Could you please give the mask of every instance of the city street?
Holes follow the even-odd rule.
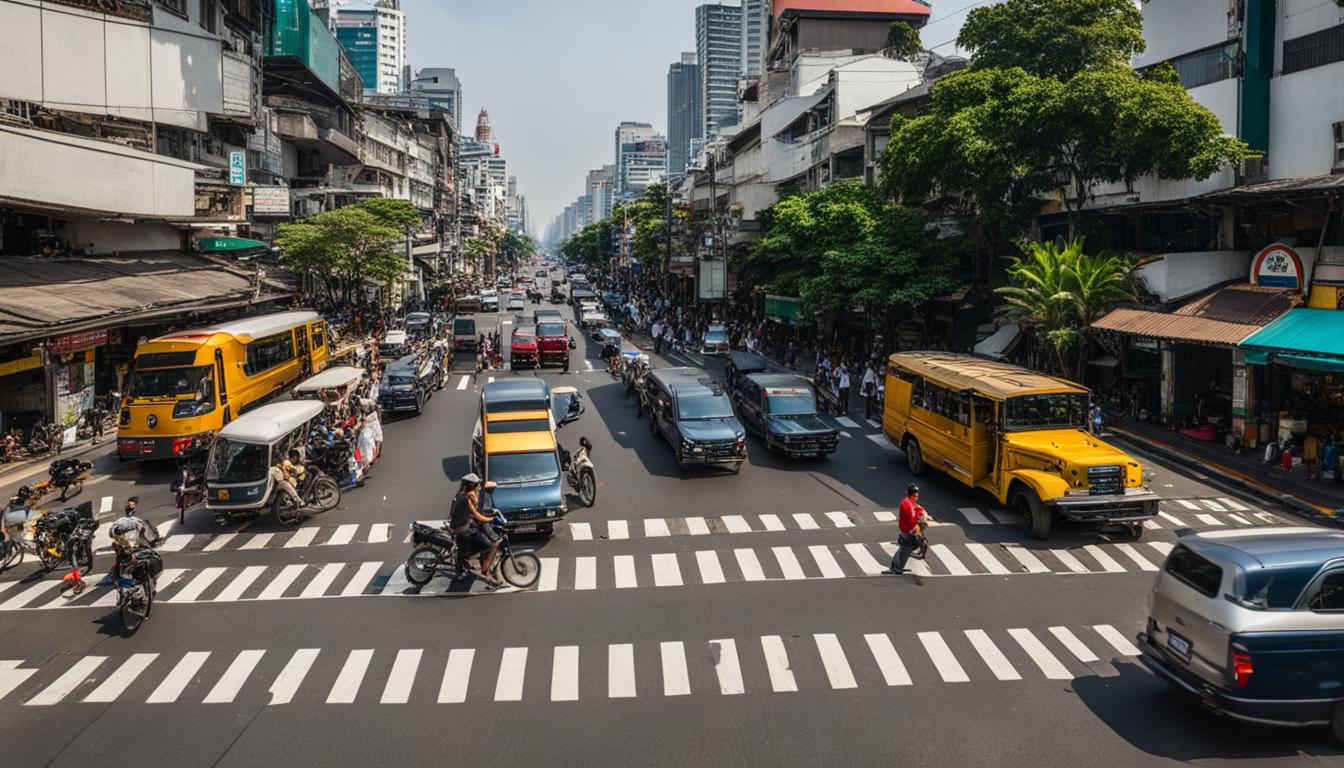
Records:
[[[1137,543],[1071,525],[1039,543],[1005,509],[936,473],[920,479],[934,547],[914,575],[884,575],[896,535],[894,511],[912,477],[873,422],[829,417],[843,432],[838,452],[822,460],[786,461],[749,437],[750,460],[739,475],[716,469],[682,471],[599,360],[597,345],[581,339],[571,371],[456,373],[418,417],[388,417],[383,454],[364,487],[349,490],[338,508],[286,529],[269,517],[222,529],[200,508],[177,524],[167,465],[121,465],[108,456],[77,501],[92,500],[106,524],[133,494],[167,537],[155,611],[135,635],[124,634],[108,587],[70,598],[59,593],[60,571],[41,577],[32,559],[0,576],[0,726],[7,765],[77,766],[133,751],[137,766],[396,765],[448,752],[448,760],[568,765],[764,766],[853,764],[1146,766],[1239,759],[1260,766],[1343,764],[1326,730],[1263,730],[1214,717],[1140,667],[1132,641],[1144,623],[1146,590],[1179,531],[1298,524],[1289,512],[1147,459],[1163,510]],[[522,592],[438,579],[415,595],[402,573],[410,521],[444,519],[467,458],[480,389],[492,377],[533,376],[581,388],[588,411],[558,436],[572,450],[582,434],[593,442],[599,493],[592,509],[570,498],[570,513],[550,540],[517,537],[515,545],[536,548],[544,566],[538,587]],[[674,355],[654,360],[658,367],[699,362]],[[26,478],[12,472],[3,479],[6,497]],[[99,579],[111,557],[100,552],[92,570]],[[504,336],[514,320],[500,313]]]

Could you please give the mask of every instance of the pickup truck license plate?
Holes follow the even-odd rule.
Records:
[[[512,527],[511,532],[516,533],[532,533],[538,530],[537,524],[525,524],[523,525],[519,525]]]
[[[1186,660],[1190,659],[1191,645],[1188,640],[1173,632],[1168,631],[1167,645],[1173,651]]]

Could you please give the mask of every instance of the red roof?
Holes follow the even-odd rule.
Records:
[[[894,16],[920,16],[927,17],[931,15],[931,6],[918,0],[775,0],[773,7],[773,14],[776,19],[787,11],[802,12],[818,12],[836,14],[868,14]]]

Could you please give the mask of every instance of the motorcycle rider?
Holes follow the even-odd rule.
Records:
[[[25,485],[19,488],[6,506],[0,519],[0,540],[13,540],[21,544],[23,529],[34,513],[32,508],[39,495],[29,486]]]
[[[109,530],[114,552],[114,563],[107,577],[114,585],[119,578],[122,565],[131,552],[140,547],[155,547],[161,542],[161,536],[155,527],[137,514],[139,499],[134,496],[128,499],[123,516],[110,524]]]
[[[269,470],[269,474],[275,489],[279,491],[292,501],[297,508],[302,508],[304,503],[297,491],[297,485],[304,480],[305,470],[302,464],[299,451],[291,449],[286,457],[280,464],[272,466]]]
[[[455,581],[466,577],[466,559],[478,553],[481,578],[491,587],[497,587],[500,583],[490,574],[493,560],[500,545],[500,538],[492,527],[493,517],[481,512],[480,493],[482,485],[487,492],[497,486],[492,482],[482,484],[481,478],[474,473],[469,473],[462,478],[460,487],[452,502],[449,523],[450,530],[455,535],[457,544],[457,557]]]

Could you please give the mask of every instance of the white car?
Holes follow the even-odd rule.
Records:
[[[580,305],[579,312],[580,326],[589,329],[599,328],[605,326],[607,320],[606,316],[595,302],[583,301]]]
[[[497,292],[492,289],[486,289],[481,292],[480,300],[482,312],[494,312],[499,310],[499,298]]]
[[[525,296],[518,294],[511,294],[507,301],[506,308],[507,311],[521,311],[525,309]]]

